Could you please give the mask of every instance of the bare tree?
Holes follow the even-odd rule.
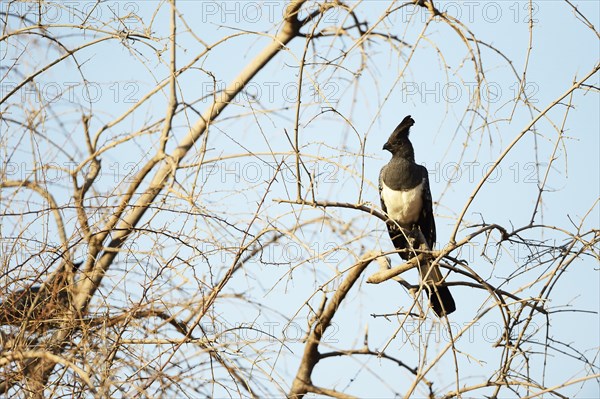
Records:
[[[596,135],[599,115],[576,111],[598,103],[598,60],[555,84],[540,100],[536,95],[536,27],[545,21],[536,2],[477,4],[488,13],[492,4],[526,34],[524,60],[514,60],[506,47],[481,37],[479,22],[453,12],[448,3],[421,0],[404,2],[166,2],[153,3],[119,2],[51,3],[40,1],[2,3],[0,119],[2,243],[0,391],[6,396],[197,397],[300,397],[311,394],[342,398],[359,396],[438,397],[566,397],[575,392],[596,392],[600,374],[598,363],[598,310],[598,159],[590,159],[589,186],[576,191],[563,176],[578,160],[576,139],[589,145],[598,141],[578,128],[581,118]],[[407,109],[426,109],[414,130],[430,174],[443,171],[433,188],[438,228],[438,247],[414,246],[418,256],[399,266],[393,256],[374,182],[384,157],[377,151]],[[440,320],[428,307],[416,274],[422,261],[439,265],[460,309]],[[596,44],[600,37],[589,9],[565,0],[560,5],[568,29]],[[552,196],[562,183],[571,202],[558,211]],[[425,132],[426,114],[442,125],[438,132]],[[572,326],[591,325],[582,342]],[[467,164],[470,179],[459,179]],[[470,167],[485,164],[478,176]]]

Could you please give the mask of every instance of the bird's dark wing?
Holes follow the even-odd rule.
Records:
[[[433,250],[433,247],[436,240],[436,230],[432,204],[432,198],[430,189],[427,169],[424,166],[418,165],[423,179],[422,202],[422,208],[418,223],[421,231],[430,249]]]
[[[433,266],[429,261],[420,268],[421,278],[425,285],[427,293],[430,299],[430,303],[432,308],[438,317],[442,317],[455,311],[456,307],[452,296],[447,286],[440,284],[443,280],[442,274],[438,266]],[[427,169],[423,166],[419,166],[423,180],[422,209],[418,223],[421,231],[431,251],[436,240],[436,231],[432,203],[432,198],[430,189]]]

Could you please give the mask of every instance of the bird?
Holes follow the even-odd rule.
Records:
[[[379,190],[382,208],[388,218],[387,226],[390,237],[401,258],[405,260],[410,260],[418,255],[413,249],[407,238],[415,237],[415,229],[419,229],[429,248],[432,249],[436,239],[436,229],[432,206],[432,199],[427,168],[415,162],[414,150],[409,138],[410,128],[416,123],[409,114],[402,121],[392,133],[382,148],[392,154],[391,160],[381,169],[379,177]],[[433,265],[430,260],[419,266],[420,276],[434,312],[440,319],[456,310],[455,302],[448,288],[443,282],[443,277],[438,265]]]
[[[71,263],[71,267],[70,274],[67,264],[63,265],[64,269],[59,271],[40,285],[33,285],[11,292],[4,298],[0,304],[0,325],[21,325],[24,323],[29,329],[38,329],[38,327],[52,327],[58,325],[60,320],[68,309],[70,304],[70,298],[68,290],[69,281],[72,274],[76,272],[83,262]]]

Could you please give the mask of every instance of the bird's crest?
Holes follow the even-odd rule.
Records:
[[[392,137],[404,136],[408,137],[410,128],[411,127],[415,124],[415,122],[410,115],[407,115],[402,121],[396,128],[393,132],[391,136]]]
[[[384,150],[388,150],[393,154],[405,158],[414,160],[414,152],[411,144],[408,138],[410,127],[414,125],[415,122],[409,114],[402,121],[396,128],[390,136],[388,140],[383,147]]]

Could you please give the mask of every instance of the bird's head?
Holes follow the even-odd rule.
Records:
[[[388,151],[395,155],[402,156],[400,157],[414,158],[414,151],[408,137],[409,135],[410,127],[414,125],[415,122],[409,114],[402,121],[396,128],[390,136],[387,142],[384,144],[383,149]]]

